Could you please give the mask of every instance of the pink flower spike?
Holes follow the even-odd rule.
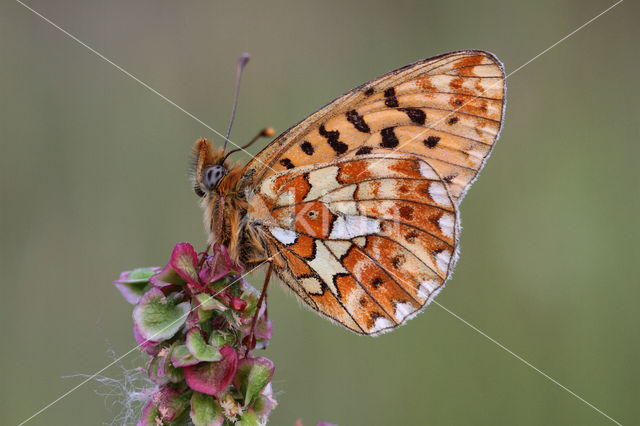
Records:
[[[231,308],[237,311],[243,311],[246,307],[248,302],[244,300],[236,297],[231,297]]]
[[[185,379],[188,386],[195,391],[210,395],[215,395],[227,389],[233,378],[237,370],[238,362],[238,357],[237,353],[233,347],[226,345],[220,349],[223,359],[217,362],[202,362],[196,365],[184,367]]]
[[[198,260],[197,254],[192,246],[188,243],[179,243],[174,248],[169,262],[181,277],[191,283],[195,282],[197,285],[197,273],[196,271]]]
[[[153,285],[161,288],[173,284],[181,285],[187,283],[191,284],[198,288],[201,288],[198,277],[197,268],[198,258],[193,246],[187,243],[179,243],[174,248],[169,263],[163,268],[161,272],[149,279]]]

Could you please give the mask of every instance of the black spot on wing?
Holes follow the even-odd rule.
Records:
[[[364,155],[369,154],[371,153],[373,148],[369,146],[363,146],[357,150],[355,154],[358,155]]]
[[[301,150],[306,154],[310,156],[314,154],[314,149],[310,142],[304,140],[300,146]]]
[[[391,88],[385,90],[384,94],[385,100],[385,105],[392,108],[398,107],[398,101],[395,94],[395,90],[392,86]]]
[[[391,264],[395,269],[399,269],[403,264],[405,261],[405,259],[403,255],[397,255],[399,256],[394,256],[391,260]]]
[[[346,113],[346,117],[349,122],[359,131],[365,133],[370,133],[370,129],[368,125],[365,121],[363,117],[355,110],[351,110]]]
[[[440,137],[434,136],[429,136],[428,138],[423,141],[426,147],[427,146],[429,148],[434,148],[440,140]]]
[[[386,148],[394,148],[398,146],[399,142],[394,132],[394,127],[387,127],[389,128],[382,129],[381,133],[382,139],[380,146]]]
[[[334,151],[338,154],[342,154],[348,150],[348,145],[343,142],[339,141],[339,135],[340,137],[339,131],[326,131],[324,124],[319,127],[319,131],[320,135],[326,138],[328,143]]]
[[[452,125],[458,122],[459,120],[459,118],[454,116],[447,120],[447,124]]]
[[[371,285],[374,289],[378,289],[384,282],[380,277],[376,276],[371,282]]]
[[[412,122],[423,126],[426,120],[426,116],[425,112],[421,109],[417,108],[409,107],[407,108],[399,108],[399,110],[405,112]]]
[[[295,167],[291,160],[287,158],[284,158],[280,160],[280,164],[286,168],[289,169],[291,169]]]

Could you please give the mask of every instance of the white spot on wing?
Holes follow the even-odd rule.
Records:
[[[355,201],[337,201],[326,204],[330,211],[335,214],[340,216],[347,215],[358,215],[358,211],[357,206]]]
[[[333,253],[336,257],[341,258],[351,247],[351,242],[347,241],[336,241],[328,240],[324,243]]]
[[[451,253],[447,250],[443,250],[435,255],[436,263],[437,267],[442,271],[447,271],[450,259],[451,259]]]
[[[292,187],[287,190],[281,193],[275,203],[275,206],[286,206],[290,205],[294,203],[296,198],[295,195],[295,187]]]
[[[321,283],[317,278],[313,277],[307,277],[302,279],[302,285],[305,290],[309,293],[314,294],[322,294],[322,290]]]
[[[324,203],[335,201],[340,201],[353,200],[355,191],[357,187],[355,184],[353,184],[341,188],[331,192],[327,193],[319,199]]]
[[[374,234],[380,232],[380,221],[378,220],[363,216],[348,215],[346,216],[339,216],[333,224],[333,228],[329,237],[331,239],[349,239],[361,236]]]
[[[438,175],[434,172],[433,168],[423,161],[421,161],[420,164],[420,172],[425,178],[430,179],[438,180],[439,179]]]
[[[361,236],[361,237],[354,238],[353,241],[358,247],[364,247],[366,244],[366,238]]]
[[[453,236],[454,224],[454,216],[445,212],[441,217],[438,222],[440,229],[444,235],[451,238]]]
[[[446,190],[443,184],[439,182],[432,182],[429,186],[429,194],[433,201],[434,201],[438,204],[445,206],[450,206],[451,203]]]
[[[348,274],[348,272],[338,260],[334,256],[321,241],[317,240],[314,242],[316,249],[316,255],[314,259],[307,262],[310,267],[315,270],[320,277],[329,288],[334,295],[337,295],[337,290],[333,282],[333,277],[337,274],[343,273]]]
[[[407,303],[398,303],[395,308],[395,315],[396,321],[400,323],[401,322],[406,318],[413,313],[414,309],[414,308],[411,303],[405,302]]]
[[[275,181],[271,178],[265,180],[261,186],[260,191],[263,194],[267,197],[273,200],[276,196],[276,194],[274,186]]]
[[[428,298],[431,293],[436,289],[438,288],[438,284],[436,280],[432,279],[428,279],[430,280],[425,280],[421,282],[417,296],[422,299],[424,299]]]
[[[308,181],[311,187],[308,193],[303,201],[315,200],[330,191],[341,186],[341,184],[337,182],[336,177],[339,170],[337,166],[329,166],[331,167],[326,167],[316,170],[310,171],[308,175]]]
[[[284,244],[289,245],[295,242],[297,238],[297,234],[293,231],[285,229],[278,227],[270,227],[269,229],[272,235],[279,241]]]
[[[393,323],[389,320],[386,318],[382,317],[378,317],[375,321],[374,325],[369,331],[369,333],[375,333],[391,327],[393,327]]]

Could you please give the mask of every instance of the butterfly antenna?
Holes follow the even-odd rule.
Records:
[[[248,53],[243,53],[238,60],[237,64],[237,68],[235,88],[233,106],[230,120],[228,128],[225,139],[224,148],[225,150],[228,143],[231,130],[235,116],[237,106],[240,83],[243,70],[249,60],[250,57]]]
[[[261,137],[271,137],[275,134],[275,130],[271,127],[263,129],[246,144],[239,148],[234,149],[227,153],[221,161],[220,164],[223,164],[226,159],[232,154],[239,151],[244,150],[250,146]]]

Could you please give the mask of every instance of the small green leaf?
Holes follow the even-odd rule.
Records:
[[[274,370],[273,362],[267,358],[261,357],[249,358],[242,359],[239,363],[237,372],[233,380],[234,385],[244,397],[244,407],[247,407],[270,381]]]
[[[157,273],[161,269],[156,267],[148,267],[146,268],[138,268],[130,271],[126,271],[121,274],[118,280],[114,281],[113,283],[119,290],[125,299],[130,303],[134,304],[138,303],[143,294],[150,288],[149,278]]]
[[[141,299],[133,311],[133,319],[142,338],[151,341],[161,341],[166,340],[174,336],[184,323],[190,310],[190,302],[185,302],[179,303],[171,298],[166,298],[160,289],[155,288],[151,288]]]
[[[127,279],[128,282],[148,282],[150,277],[158,273],[161,268],[155,267],[143,267],[141,268],[137,268],[129,272]]]
[[[198,306],[204,310],[213,310],[224,311],[228,309],[225,305],[210,294],[200,293],[195,296],[196,302],[196,306]]]
[[[237,340],[234,334],[228,331],[216,330],[211,333],[209,340],[209,344],[217,348],[219,348],[225,345],[232,345]]]
[[[178,345],[173,348],[171,355],[171,362],[173,366],[177,368],[195,365],[200,361],[194,356],[190,352],[186,345]]]
[[[245,411],[242,415],[239,422],[236,423],[236,426],[259,426],[260,422],[256,414],[251,411]]]
[[[224,420],[222,409],[213,396],[208,395],[197,392],[193,392],[191,399],[191,410],[190,417],[195,426],[219,426],[223,424]]]
[[[187,332],[186,339],[186,345],[190,353],[196,357],[199,361],[220,361],[223,355],[219,352],[218,348],[207,344],[199,328],[192,328]]]
[[[169,382],[169,378],[164,375],[164,370],[160,372],[158,371],[161,369],[160,364],[166,360],[160,355],[155,355],[150,362],[147,371],[148,376],[156,385],[164,385]]]
[[[179,346],[178,342],[174,342],[170,348],[166,356],[159,365],[159,374],[163,373],[166,378],[172,383],[181,383],[184,379],[184,374],[182,369],[174,366],[172,362],[173,351]]]

